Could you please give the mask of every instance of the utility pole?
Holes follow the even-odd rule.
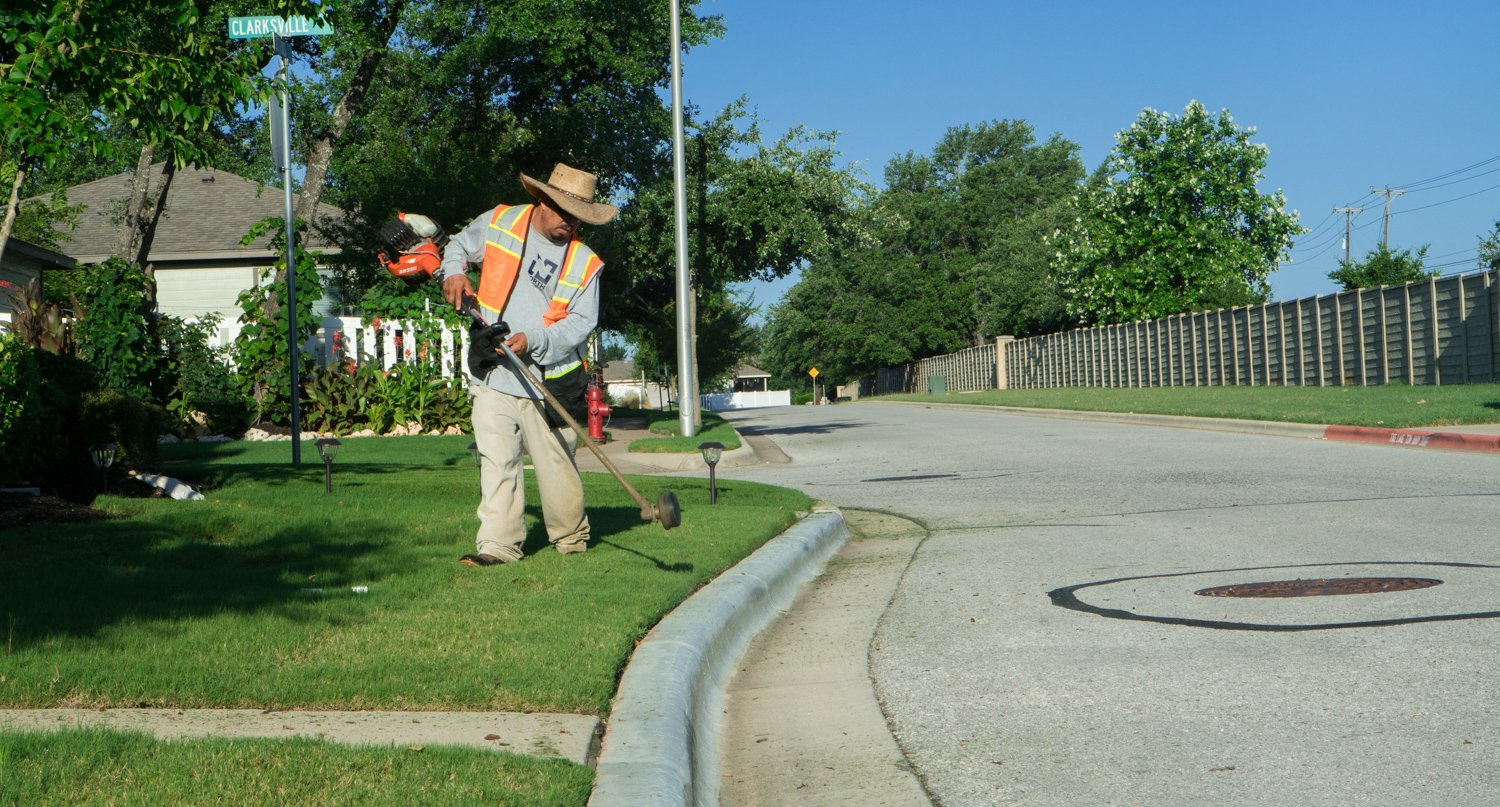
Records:
[[[1371,187],[1370,194],[1385,194],[1384,211],[1383,231],[1382,238],[1382,247],[1386,247],[1388,243],[1390,204],[1392,197],[1401,195],[1405,193],[1406,189],[1393,189],[1388,186],[1384,188],[1379,188]]]
[[[1344,213],[1346,216],[1346,234],[1344,239],[1345,257],[1345,264],[1349,263],[1351,258],[1352,236],[1352,217],[1367,209],[1363,207],[1338,207],[1334,208],[1334,213]]]
[[[697,434],[698,395],[694,361],[695,357],[692,293],[688,263],[686,214],[681,67],[680,0],[671,0],[670,7],[672,120],[673,132],[674,219],[676,236],[676,281],[679,426],[681,437],[691,437]]]

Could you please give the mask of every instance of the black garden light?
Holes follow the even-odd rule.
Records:
[[[93,444],[89,450],[91,459],[94,465],[101,470],[101,492],[107,492],[107,484],[108,470],[114,462],[118,449],[114,443]]]
[[[718,442],[704,442],[699,445],[703,458],[709,469],[710,481],[710,504],[717,504],[717,489],[715,469],[721,457],[724,446]]]
[[[319,455],[325,466],[325,494],[331,494],[331,465],[342,442],[335,438],[320,438],[315,443]]]
[[[480,468],[481,464],[482,456],[476,441],[471,443],[467,446],[476,468]]]

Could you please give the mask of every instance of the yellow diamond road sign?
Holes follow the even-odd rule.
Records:
[[[809,375],[815,379],[819,374],[819,370],[817,368],[813,368],[809,370]]]

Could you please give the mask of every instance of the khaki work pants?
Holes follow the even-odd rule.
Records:
[[[529,454],[534,470],[548,538],[554,546],[571,546],[587,542],[591,530],[584,507],[582,485],[574,459],[576,436],[570,429],[549,429],[540,401],[516,397],[479,385],[471,385],[474,433],[480,456],[481,501],[477,514],[481,522],[476,539],[477,552],[509,561],[520,559],[525,539],[523,449]]]

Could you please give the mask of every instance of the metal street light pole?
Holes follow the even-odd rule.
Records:
[[[693,364],[691,286],[688,270],[687,247],[681,63],[680,0],[671,0],[671,22],[673,126],[674,211],[676,238],[676,282],[679,421],[680,435],[690,437],[696,434],[696,414],[698,404]]]
[[[280,160],[285,202],[285,236],[288,325],[288,351],[290,374],[290,404],[292,461],[294,466],[300,465],[300,417],[299,394],[300,386],[297,336],[298,330],[295,279],[295,230],[293,218],[294,212],[292,196],[289,120],[290,116],[289,95],[284,83],[290,81],[289,64],[291,53],[289,37],[278,35],[272,38],[280,60],[279,71],[283,84],[280,93]]]

